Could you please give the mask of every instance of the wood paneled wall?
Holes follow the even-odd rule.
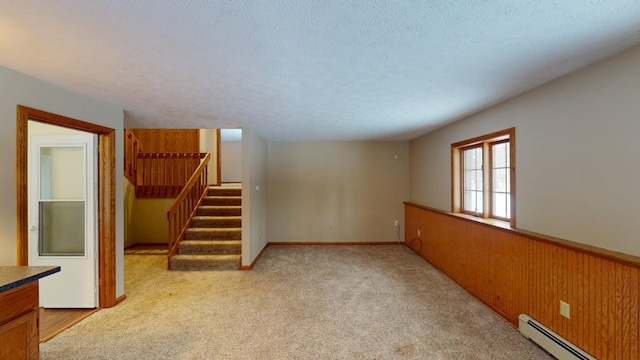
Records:
[[[517,328],[519,313],[527,314],[598,359],[639,359],[640,258],[526,232],[503,228],[411,203],[405,203],[405,243],[410,244],[413,239],[420,238],[424,244],[419,255],[447,275]],[[560,315],[560,299],[570,304],[570,320]],[[416,250],[418,241],[413,241],[413,246]]]
[[[199,129],[131,129],[141,145],[144,152],[156,153],[173,152],[183,152],[196,153],[200,152],[199,143]]]

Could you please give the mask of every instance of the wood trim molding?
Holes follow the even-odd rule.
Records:
[[[505,129],[473,138],[457,142],[450,146],[458,148],[475,144],[488,140],[493,139],[500,138],[506,136],[511,136],[515,135],[515,127]]]
[[[99,307],[105,308],[114,306],[118,301],[115,297],[116,283],[115,244],[115,228],[116,224],[115,209],[116,184],[115,173],[115,129],[110,128],[78,120],[23,106],[17,105],[16,158],[16,182],[17,204],[16,214],[17,220],[17,265],[28,265],[28,119],[53,125],[94,133],[98,135],[98,225]]]
[[[543,242],[595,256],[603,259],[617,262],[634,267],[640,268],[640,257],[597,247],[550,236],[529,231],[519,229],[503,225],[491,219],[480,219],[475,217],[462,214],[452,213],[438,209],[410,202],[404,202],[405,205],[434,212],[461,219],[468,222],[472,222],[487,227],[514,235],[522,236],[532,240]]]
[[[240,270],[252,270],[255,265],[259,260],[265,252],[267,248],[272,244],[268,243],[267,243],[258,255],[250,265],[246,266],[241,265],[240,268]]]
[[[18,105],[18,114],[27,117],[27,119],[49,124],[97,134],[109,134],[115,130],[107,127],[55,114],[40,110],[27,107],[26,106]]]
[[[108,308],[116,305],[116,285],[115,232],[116,224],[115,207],[116,189],[115,180],[115,156],[116,152],[115,145],[116,141],[115,136],[115,130],[109,134],[99,135],[98,154],[98,161],[99,165],[98,174],[99,179],[98,184],[98,206],[99,218],[98,223],[99,239],[98,243],[99,255],[98,259],[99,265],[99,301],[100,307]]]
[[[315,246],[346,246],[369,245],[398,245],[398,242],[270,242],[267,244],[277,246],[288,245],[292,245],[298,246],[302,245]]]
[[[118,304],[119,304],[125,300],[126,300],[126,295],[124,294],[121,296],[116,299],[115,298],[115,302],[114,306]]]
[[[217,176],[215,185],[220,186],[222,182],[221,181],[221,129],[216,129],[216,176]]]
[[[16,230],[17,266],[28,266],[28,166],[28,122],[29,114],[25,108],[18,106],[17,110],[16,157],[16,189],[17,199],[16,217],[17,219]]]
[[[510,159],[509,157],[510,165],[510,208],[511,212],[510,225],[512,228],[516,228],[516,220],[517,216],[516,211],[516,203],[517,193],[516,176],[517,174],[516,169],[517,165],[516,158],[516,131],[515,127],[510,129],[510,139],[509,143]]]
[[[451,144],[451,208],[451,212],[458,213],[461,211],[461,198],[463,190],[462,185],[459,174],[462,172],[460,159],[461,159],[460,149]]]

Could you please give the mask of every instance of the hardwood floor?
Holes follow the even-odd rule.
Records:
[[[46,342],[64,330],[72,326],[97,311],[99,309],[48,309],[40,308],[40,342]]]

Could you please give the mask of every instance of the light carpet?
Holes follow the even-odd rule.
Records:
[[[125,256],[125,285],[127,300],[113,308],[101,310],[41,346],[41,359],[394,359],[552,359],[549,355],[519,334],[516,330],[419,257],[408,253],[399,246],[270,246],[252,271],[180,272],[166,270],[166,258],[159,256]]]
[[[127,255],[162,255],[167,256],[168,254],[168,250],[166,249],[125,249],[124,254]]]

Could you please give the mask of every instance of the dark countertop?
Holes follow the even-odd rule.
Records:
[[[0,266],[0,293],[17,287],[50,275],[60,271],[60,266]]]

